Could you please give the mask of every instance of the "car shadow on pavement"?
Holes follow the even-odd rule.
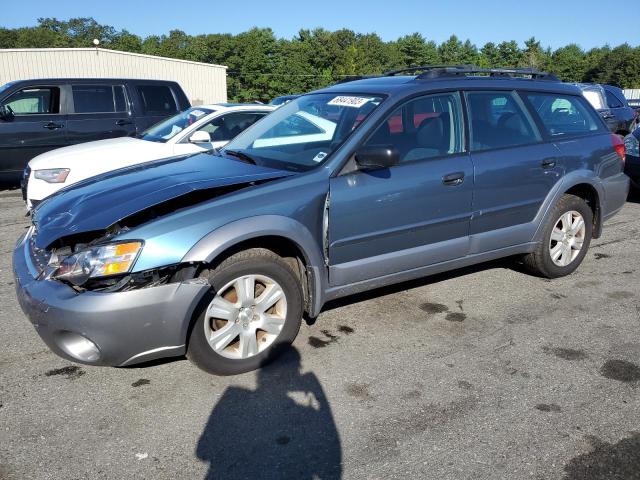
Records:
[[[317,378],[312,372],[301,373],[300,355],[295,348],[289,347],[275,363],[266,366],[257,372],[257,386],[255,390],[233,385],[227,388],[214,407],[196,448],[196,456],[210,465],[205,480],[249,479],[253,478],[268,479],[340,479],[342,475],[342,455],[340,438],[329,403]]]
[[[632,187],[630,191],[628,196],[627,201],[633,203],[640,203],[640,190]]]

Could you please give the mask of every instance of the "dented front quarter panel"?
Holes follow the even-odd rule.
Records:
[[[141,271],[181,262],[211,260],[213,254],[221,252],[217,241],[209,253],[205,253],[209,240],[224,235],[224,246],[228,247],[246,239],[267,235],[283,236],[297,243],[312,263],[321,263],[322,213],[325,199],[328,189],[328,172],[322,168],[318,170],[252,186],[207,202],[192,206],[149,222],[120,235],[116,239],[144,239],[145,246],[134,267],[134,271]],[[246,226],[247,230],[233,239],[226,238],[224,227],[239,222]],[[286,218],[289,223],[277,222],[277,218]]]

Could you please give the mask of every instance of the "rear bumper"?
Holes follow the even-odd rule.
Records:
[[[14,274],[16,291],[21,307],[42,339],[54,353],[75,362],[97,365],[122,366],[152,360],[158,358],[183,354],[190,320],[196,307],[209,287],[201,281],[195,280],[124,292],[109,293],[89,292],[79,293],[63,283],[53,280],[36,280],[37,272],[30,259],[26,234],[16,247],[13,257]]]

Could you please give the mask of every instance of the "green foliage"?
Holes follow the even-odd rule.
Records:
[[[189,35],[180,30],[172,30],[166,35],[154,35],[144,38],[124,30],[119,31],[111,26],[98,24],[93,18],[73,18],[65,21],[54,18],[40,18],[37,26],[12,29],[0,28],[0,48],[87,47],[93,47],[93,39],[99,39],[104,48],[219,64],[228,66],[228,94],[231,101],[267,101],[278,95],[304,92],[323,87],[347,76],[378,74],[388,70],[431,64],[474,64],[484,67],[531,67],[554,72],[564,81],[589,81],[613,84],[625,88],[640,88],[640,48],[625,44],[612,48],[606,46],[585,51],[573,44],[554,50],[544,47],[533,37],[524,42],[524,49],[514,41],[504,41],[498,44],[490,42],[479,48],[468,40],[463,41],[454,35],[441,44],[428,40],[419,31],[385,43],[377,34],[360,34],[344,28],[333,32],[320,28],[312,30],[302,29],[293,39],[278,39],[269,28],[255,28],[237,35],[219,34]]]

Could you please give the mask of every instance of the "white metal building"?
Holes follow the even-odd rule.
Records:
[[[624,94],[627,99],[640,99],[640,89],[624,89]]]
[[[205,103],[227,102],[226,66],[97,48],[46,48],[44,49],[0,49],[0,85],[15,80],[41,78],[83,78],[87,77],[152,79],[177,81],[182,87],[193,106]]]

